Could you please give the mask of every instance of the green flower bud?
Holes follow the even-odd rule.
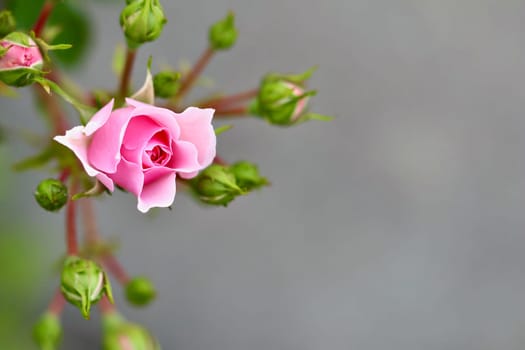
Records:
[[[210,27],[209,32],[209,42],[212,49],[217,50],[226,50],[230,48],[235,44],[238,34],[238,32],[235,26],[235,17],[233,12],[229,12],[225,18],[217,22]]]
[[[65,261],[61,277],[61,290],[66,300],[80,309],[83,316],[88,320],[91,306],[97,303],[105,293],[111,303],[113,300],[112,293],[108,278],[102,268],[94,262],[90,260],[84,259],[74,256],[69,256]]]
[[[50,178],[40,182],[36,189],[34,195],[37,202],[43,209],[50,211],[57,211],[61,209],[67,202],[68,198],[68,192],[67,187],[59,180]]]
[[[226,167],[218,164],[212,164],[201,172],[197,177],[193,179],[191,183],[194,191],[204,203],[215,205],[221,205],[226,206],[237,196],[244,193],[241,188],[237,184],[234,174]]]
[[[280,78],[275,79],[272,75],[263,80],[260,86],[258,95],[251,107],[251,112],[265,119],[272,124],[281,125],[290,125],[299,122],[301,117],[306,109],[309,96],[315,95],[315,91],[311,91],[305,92],[304,88],[298,84],[293,83],[287,80]]]
[[[128,322],[121,316],[115,312],[103,315],[103,329],[104,333],[103,338],[103,350],[160,350],[160,346],[156,339],[150,334],[150,332],[139,325]]]
[[[12,11],[7,10],[3,10],[1,11],[0,12],[0,37],[3,37],[12,32],[16,30],[16,22],[14,17],[11,12]]]
[[[57,315],[48,312],[42,315],[42,317],[38,320],[33,329],[33,338],[36,343],[40,349],[45,350],[57,350],[62,338],[62,329],[60,321]]]
[[[171,71],[164,71],[157,74],[153,77],[153,83],[154,87],[155,95],[162,98],[169,98],[175,95],[178,91],[181,85],[180,80],[181,75],[179,72]]]
[[[144,306],[150,303],[154,299],[156,295],[156,291],[154,286],[150,280],[144,277],[135,277],[129,281],[125,287],[125,291],[127,300],[132,304],[136,306]]]
[[[267,178],[260,176],[257,165],[254,164],[247,161],[240,161],[235,163],[230,166],[230,170],[234,175],[237,183],[243,190],[248,191],[261,187],[268,184]]]
[[[159,37],[162,31],[164,25],[167,21],[164,15],[162,7],[159,0],[137,0],[135,1],[128,1],[126,6],[121,13],[120,18],[120,24],[127,39],[128,45],[130,48],[134,49],[144,43],[153,41]]]
[[[20,87],[33,83],[35,78],[44,75],[42,71],[44,60],[39,48],[33,39],[27,34],[20,32],[11,32],[0,40],[0,80],[6,84],[11,86]]]

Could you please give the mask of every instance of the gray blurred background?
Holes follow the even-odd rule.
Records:
[[[134,77],[135,86],[141,84],[148,55],[154,55],[154,67],[195,59],[204,48],[208,26],[231,8],[236,11],[240,32],[239,44],[228,54],[219,54],[206,71],[224,91],[234,93],[256,85],[261,75],[269,71],[301,71],[317,63],[319,67],[309,85],[320,90],[312,105],[312,110],[337,117],[330,123],[313,122],[289,129],[275,128],[257,120],[241,120],[219,139],[219,153],[229,161],[247,159],[257,162],[274,185],[233,202],[229,208],[201,208],[187,196],[179,193],[173,211],[163,210],[148,218],[138,213],[133,196],[119,193],[100,201],[97,210],[103,235],[121,239],[120,257],[130,274],[150,275],[160,291],[157,302],[143,311],[127,307],[117,287],[117,303],[127,317],[152,329],[167,350],[446,350],[524,349],[525,343],[525,256],[525,116],[525,2],[516,0],[322,0],[163,0],[169,21],[160,40],[142,48]],[[40,289],[27,320],[32,322],[45,307],[58,280],[51,270],[63,247],[62,216],[42,213],[30,196],[44,172],[10,175],[16,193],[2,209],[39,228],[27,236],[47,253],[39,259]],[[86,6],[96,18],[96,45],[84,67],[72,75],[85,86],[111,88],[116,85],[110,67],[114,44],[123,41],[117,20],[122,3],[93,2]],[[98,349],[100,333],[97,315],[88,323],[71,307],[64,314],[66,333],[63,349]],[[3,119],[37,131],[42,125],[30,103],[2,98]],[[31,149],[16,143],[4,151],[11,162]],[[199,89],[194,96],[217,89]]]

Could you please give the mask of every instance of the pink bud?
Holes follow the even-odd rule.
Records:
[[[306,109],[309,98],[310,97],[306,96],[305,97],[298,100],[295,108],[290,119],[291,123],[297,120],[302,115],[305,110]],[[295,96],[300,96],[304,94],[305,90],[301,87],[292,83],[287,82],[286,85],[292,89]]]
[[[7,50],[6,54],[0,58],[0,70],[34,67],[43,64],[43,58],[37,45],[32,39],[28,38],[31,46],[25,46],[5,39],[0,41],[0,45]]]

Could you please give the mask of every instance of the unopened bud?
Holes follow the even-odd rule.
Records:
[[[261,187],[268,184],[267,178],[260,176],[257,165],[254,164],[247,161],[240,161],[231,165],[230,168],[231,171],[234,175],[237,183],[243,190],[248,191]]]
[[[217,50],[226,50],[230,48],[235,44],[238,34],[238,32],[235,26],[235,17],[233,12],[229,12],[225,18],[217,22],[210,27],[209,32],[209,42],[212,49]]]
[[[34,194],[36,200],[39,205],[44,209],[50,211],[57,211],[61,209],[67,202],[68,198],[68,191],[66,186],[59,180],[50,178],[42,181],[38,185]]]
[[[215,205],[221,205],[226,206],[237,196],[244,193],[242,189],[238,186],[234,175],[227,167],[217,164],[212,164],[201,172],[198,176],[193,179],[191,183],[194,191],[204,203]]]
[[[154,286],[150,280],[144,277],[135,277],[129,281],[125,287],[125,291],[127,300],[132,304],[136,306],[144,306],[150,303],[154,299],[156,295],[156,291]]]
[[[67,301],[78,307],[85,318],[89,320],[89,315],[91,306],[97,303],[102,297],[105,294],[112,303],[113,301],[112,293],[108,278],[100,266],[91,260],[84,259],[74,256],[69,256],[65,261],[61,277],[61,291]]]
[[[181,85],[180,80],[181,75],[179,72],[171,71],[164,71],[156,74],[153,78],[153,83],[154,87],[155,95],[162,98],[169,98],[175,95],[178,91]]]
[[[134,1],[128,1],[126,6],[121,13],[120,18],[120,24],[127,39],[128,45],[130,48],[134,49],[144,43],[153,41],[159,37],[162,31],[164,25],[167,21],[164,15],[162,7],[159,0],[136,0]]]
[[[259,93],[251,109],[253,113],[265,119],[272,124],[283,125],[290,125],[298,122],[301,116],[305,111],[309,97],[316,92],[312,91],[305,92],[304,88],[299,85],[290,82],[283,79],[264,79],[260,86]]]
[[[0,80],[6,84],[11,86],[20,87],[28,85],[34,82],[34,78],[43,75],[42,69],[44,62],[39,48],[33,39],[27,34],[20,32],[12,32],[0,40]]]
[[[139,325],[128,322],[121,316],[118,313],[115,312],[103,315],[103,329],[104,333],[103,338],[103,350],[160,350],[160,346],[156,339],[151,334],[149,331]]]
[[[36,343],[40,349],[49,350],[57,350],[62,338],[62,329],[60,321],[57,315],[48,312],[42,315],[41,317],[34,326],[33,331],[33,338]]]
[[[1,11],[0,12],[0,37],[3,37],[12,32],[16,30],[16,22],[14,17],[11,12],[12,11],[7,10],[3,10]]]

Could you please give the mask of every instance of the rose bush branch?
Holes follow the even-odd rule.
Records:
[[[258,88],[245,91],[239,93],[226,96],[210,98],[210,99],[199,102],[198,105],[199,107],[204,108],[224,109],[225,107],[229,107],[233,105],[245,102],[252,99],[256,97],[258,93]]]
[[[68,255],[77,255],[79,250],[78,247],[78,242],[76,226],[76,201],[71,198],[70,197],[66,205],[66,219],[65,223],[66,233],[67,251]],[[76,178],[72,178],[69,193],[76,193],[78,189],[78,181]]]
[[[133,68],[136,56],[136,50],[128,47],[126,50],[126,55],[124,67],[121,75],[120,82],[117,95],[117,99],[121,104],[128,93]]]
[[[175,105],[179,103],[191,89],[216,52],[230,49],[235,43],[237,39],[238,32],[235,26],[235,18],[233,12],[229,12],[227,16],[214,24],[209,28],[208,37],[208,45],[188,74],[183,79],[180,88],[174,99]]]
[[[51,13],[55,6],[55,0],[46,0],[43,6],[36,22],[33,28],[33,31],[37,37],[41,36],[42,32],[49,17]]]

